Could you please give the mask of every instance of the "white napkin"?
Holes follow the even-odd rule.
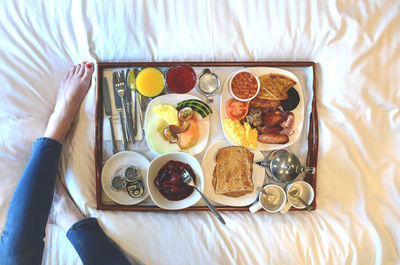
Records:
[[[122,139],[122,128],[117,111],[113,102],[112,103],[112,111],[113,109],[112,121],[114,132],[115,140],[117,140],[121,141]],[[111,141],[111,136],[110,123],[107,117],[106,118],[104,113],[103,128],[103,140],[106,141]],[[139,130],[140,124],[139,114],[136,121],[136,128],[138,128],[138,131],[135,140],[142,140],[144,139],[144,135],[143,130]],[[134,115],[132,110],[132,112],[132,118]],[[124,119],[126,120],[125,116]]]
[[[108,85],[111,104],[112,110],[112,120],[115,138],[115,140],[120,141],[122,140],[122,127],[119,118],[117,110],[115,106],[112,76],[112,72],[123,69],[104,69],[103,76],[107,78]],[[107,117],[105,115],[104,106],[103,109],[104,114],[103,127],[103,141],[111,141],[111,135],[110,124]],[[140,119],[138,114],[136,122],[136,128],[138,128],[138,132],[134,140],[143,140],[144,136],[143,130],[139,130],[140,124]],[[132,105],[132,116],[134,119],[133,103]],[[139,115],[139,105],[137,105],[137,112]],[[132,98],[134,101],[134,95],[132,91]],[[124,116],[125,122],[127,117]]]

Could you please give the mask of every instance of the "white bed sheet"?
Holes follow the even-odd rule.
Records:
[[[74,199],[86,215],[98,217],[107,234],[130,255],[134,255],[147,264],[399,264],[400,234],[398,227],[400,220],[400,152],[398,146],[400,139],[399,89],[400,79],[400,3],[396,1],[278,1],[177,1],[20,1],[0,1],[0,84],[0,183],[0,229],[4,228],[9,203],[14,189],[29,157],[34,139],[42,135],[54,104],[58,84],[69,67],[82,61],[134,61],[309,60],[317,62],[317,101],[320,129],[317,192],[318,211],[310,212],[297,212],[284,215],[276,214],[229,212],[223,213],[228,225],[223,226],[207,212],[169,213],[145,213],[97,211],[95,201],[94,157],[94,82],[82,106],[71,133],[65,143],[60,170]],[[49,227],[43,264],[79,264],[79,258],[57,227]]]

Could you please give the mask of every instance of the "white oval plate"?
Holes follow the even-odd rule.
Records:
[[[202,166],[204,177],[204,193],[207,197],[215,202],[225,205],[232,206],[245,206],[249,205],[255,201],[258,196],[258,192],[256,187],[262,187],[264,182],[265,176],[265,170],[260,166],[253,164],[253,184],[254,188],[253,192],[236,198],[216,194],[212,184],[213,172],[216,164],[215,160],[215,156],[219,149],[228,146],[232,146],[229,142],[225,140],[220,140],[211,145],[207,150],[203,158],[202,162]],[[258,161],[263,160],[264,157],[260,151],[255,151],[249,150],[254,153],[254,161]]]
[[[249,71],[253,73],[258,77],[267,74],[279,74],[287,76],[297,82],[294,86],[300,97],[300,101],[298,105],[292,112],[295,116],[294,129],[294,134],[289,137],[289,142],[285,144],[266,144],[258,142],[256,150],[271,150],[284,148],[289,146],[295,143],[300,136],[302,130],[304,115],[304,102],[302,90],[300,83],[297,77],[292,73],[288,71],[282,69],[266,67],[256,67],[252,68],[247,68],[241,69]],[[231,144],[236,145],[226,132],[223,125],[222,118],[228,118],[226,111],[226,102],[232,98],[228,88],[230,77],[238,71],[235,71],[228,76],[225,80],[222,91],[221,95],[220,106],[221,122],[225,137]]]
[[[157,114],[152,111],[152,108],[161,103],[170,104],[176,106],[180,102],[185,100],[192,99],[202,100],[195,96],[187,94],[169,94],[160,96],[152,100],[149,104],[146,110],[145,121],[144,126],[146,141],[148,137],[151,137],[147,133],[149,122]],[[210,129],[209,120],[209,115],[207,117],[198,122],[199,128],[199,139],[197,144],[190,149],[182,150],[180,151],[193,155],[195,155],[203,151],[206,146],[208,142],[209,133]],[[149,149],[155,154],[160,155],[161,153],[155,151],[148,145]]]
[[[149,194],[146,181],[147,171],[150,164],[148,160],[145,157],[138,153],[130,151],[124,151],[116,154],[109,158],[104,165],[102,170],[101,177],[101,181],[103,189],[106,194],[110,199],[119,204],[126,205],[132,205],[137,204],[141,202],[147,198]],[[110,184],[110,180],[114,173],[118,168],[125,164],[134,165],[140,169],[145,190],[143,196],[139,198],[132,198],[127,192],[123,191],[116,191],[112,190]]]

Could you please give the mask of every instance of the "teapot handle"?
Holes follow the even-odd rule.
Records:
[[[308,174],[313,174],[315,173],[315,169],[317,168],[313,167],[302,167],[302,168],[301,172],[310,173]]]

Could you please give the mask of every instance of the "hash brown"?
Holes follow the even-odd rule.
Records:
[[[267,74],[259,77],[260,85],[261,87],[260,92],[257,97],[259,98],[273,100],[283,100],[288,98],[287,91],[297,83],[297,82],[286,76],[278,74]]]

